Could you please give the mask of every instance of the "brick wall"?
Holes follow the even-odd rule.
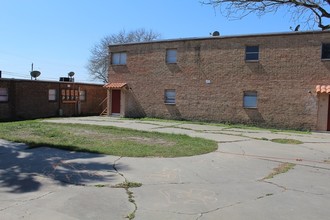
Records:
[[[130,88],[129,92],[134,94],[135,100],[148,117],[175,118],[223,122],[262,124],[268,126],[287,128],[316,129],[318,98],[314,88],[318,84],[330,84],[330,61],[321,61],[321,44],[330,42],[330,32],[298,32],[298,33],[228,37],[165,41],[149,43],[132,44],[111,46],[110,52],[127,51],[127,65],[110,67],[109,82],[127,82]],[[243,91],[256,91],[258,95],[258,102],[256,110],[243,108]],[[259,45],[259,62],[245,62],[245,45]],[[176,105],[164,105],[164,93],[164,89],[176,89]],[[165,56],[167,48],[177,48],[177,64],[166,64]],[[206,84],[206,80],[211,80],[210,84]],[[125,110],[129,112],[130,107]]]
[[[6,120],[29,119],[50,117],[59,116],[61,111],[62,116],[91,115],[99,115],[106,106],[106,103],[100,104],[106,96],[106,91],[101,85],[97,85],[80,83],[56,82],[22,80],[0,79],[0,88],[8,88],[9,98],[8,102],[0,103],[0,120]],[[79,107],[77,101],[66,101],[62,100],[61,90],[67,90],[68,89],[85,91],[86,97],[86,101],[81,101]],[[56,100],[52,101],[49,100],[49,90],[52,89],[56,91]]]

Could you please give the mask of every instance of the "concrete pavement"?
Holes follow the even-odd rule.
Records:
[[[131,128],[140,130],[187,134],[191,136],[208,138],[219,142],[218,151],[199,156],[176,158],[132,158],[65,151],[47,148],[27,149],[25,145],[0,140],[0,219],[50,219],[124,219],[129,213],[135,213],[135,219],[183,219],[300,219],[329,219],[330,213],[329,205],[330,201],[330,134],[324,133],[300,134],[284,132],[275,133],[265,130],[229,129],[224,127],[173,122],[142,121],[103,117],[87,117],[81,118],[49,119],[53,122],[93,124]],[[277,167],[285,162],[295,163],[295,168],[268,180],[263,179]],[[110,187],[125,181],[143,183],[141,187],[128,189],[133,193],[134,201],[129,201],[126,189]],[[305,143],[299,145],[280,144],[260,139],[266,139],[281,138],[288,138],[300,140]]]

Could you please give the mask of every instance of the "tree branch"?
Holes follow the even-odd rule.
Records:
[[[324,20],[323,18],[330,18],[330,0],[209,0],[207,1],[202,1],[201,4],[211,5],[214,7],[218,7],[226,12],[225,16],[229,18],[234,17],[242,18],[252,13],[255,13],[259,16],[261,16],[271,12],[277,12],[278,9],[282,7],[289,7],[292,12],[292,18],[299,18],[299,21],[316,24],[323,30],[330,29],[330,24],[323,24]],[[314,21],[310,20],[310,15],[314,16]]]

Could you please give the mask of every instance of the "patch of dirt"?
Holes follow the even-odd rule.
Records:
[[[171,142],[163,139],[155,138],[138,137],[128,137],[124,139],[135,141],[134,142],[142,143],[140,144],[155,145],[153,144],[160,145],[166,147],[170,147],[175,145],[175,142]]]
[[[151,138],[135,136],[124,137],[119,135],[115,135],[110,133],[100,133],[95,131],[80,129],[79,129],[72,132],[71,133],[75,135],[82,135],[86,137],[97,138],[95,139],[106,140],[126,140],[131,141],[142,144],[151,145],[160,145],[164,147],[170,147],[175,145],[177,143],[158,138]]]

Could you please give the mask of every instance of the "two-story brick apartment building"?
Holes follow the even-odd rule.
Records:
[[[107,94],[102,85],[82,83],[72,82],[63,82],[45,81],[33,80],[11,79],[6,79],[0,78],[0,121],[41,118],[59,116],[95,115],[99,115],[106,107],[106,102],[102,103]]]
[[[330,32],[324,31],[298,32],[240,36],[233,36],[181,39],[114,45],[109,46],[111,54],[111,64],[109,72],[108,96],[110,97],[108,105],[109,114],[116,113],[128,117],[140,117],[144,116],[164,118],[258,124],[283,128],[291,128],[321,130],[330,130],[330,104],[329,100],[330,86]]]

